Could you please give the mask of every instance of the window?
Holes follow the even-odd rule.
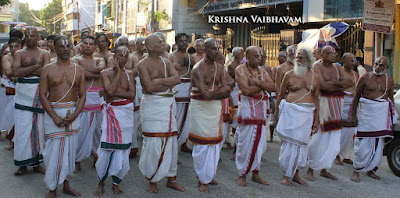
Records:
[[[363,15],[364,0],[325,0],[324,3],[324,19],[341,18],[353,18],[362,17]]]

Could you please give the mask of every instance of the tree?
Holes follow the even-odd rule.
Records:
[[[48,33],[52,34],[53,33],[57,33],[61,32],[60,25],[62,21],[62,4],[61,0],[52,0],[51,2],[47,4],[44,8],[40,10],[40,18],[42,21],[42,26],[46,28]],[[56,21],[55,25],[54,21]]]
[[[29,4],[27,3],[20,3],[19,6],[19,21],[24,22],[26,22],[28,26],[41,26],[41,24],[35,20],[33,16],[31,15],[33,14],[37,17],[41,16],[40,15],[40,11],[38,10],[30,10],[29,8]]]
[[[8,4],[11,3],[11,0],[0,0],[0,6],[3,6]]]

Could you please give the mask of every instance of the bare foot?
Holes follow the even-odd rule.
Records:
[[[181,147],[180,151],[183,152],[191,153],[193,151],[191,149],[187,147],[186,143],[185,143],[181,145]]]
[[[14,142],[10,142],[10,145],[4,148],[7,150],[12,150],[14,147]]]
[[[333,175],[324,169],[322,169],[320,173],[320,176],[328,178],[333,180],[337,180],[337,178]]]
[[[177,165],[181,165],[183,163],[179,160],[177,160]]]
[[[269,185],[269,182],[265,180],[264,180],[257,174],[253,174],[252,177],[252,181],[257,182],[255,183],[259,183],[265,185]]]
[[[112,190],[114,195],[120,195],[124,193],[119,187],[118,185],[113,184],[112,186]]]
[[[208,184],[213,185],[218,185],[218,181],[217,181],[214,179]]]
[[[41,174],[45,174],[46,172],[46,171],[43,167],[39,165],[40,166],[33,167],[33,172],[40,173]]]
[[[19,176],[23,175],[27,173],[27,167],[25,166],[23,166],[19,168],[14,174],[15,176]]]
[[[98,187],[94,193],[92,194],[95,196],[102,196],[104,192],[104,187],[105,183],[104,181],[100,181]]]
[[[344,159],[343,162],[349,164],[353,164],[353,161],[350,159]]]
[[[351,176],[351,181],[356,182],[360,182],[359,173],[354,171],[352,177]]]
[[[52,190],[50,190],[47,196],[47,198],[55,198],[56,196],[56,190],[50,191]]]
[[[367,173],[367,177],[368,176],[374,179],[379,180],[380,180],[380,177],[375,174],[371,171],[368,171]]]
[[[308,186],[307,182],[306,182],[303,180],[297,175],[296,175],[292,178],[292,182],[293,181],[300,184],[304,186]]]
[[[93,160],[93,168],[95,168],[95,165],[98,159],[98,155],[92,152]]]
[[[283,177],[281,184],[285,186],[292,186],[292,184],[289,179],[288,177],[284,176]]]
[[[129,153],[129,158],[131,158],[136,157],[138,152],[138,148],[131,148],[130,155]]]
[[[334,161],[335,164],[340,165],[344,165],[344,163],[340,160],[340,156],[336,156],[336,159]]]
[[[240,186],[246,186],[246,175],[242,175],[244,176],[239,176],[238,181],[237,179],[237,184]]]
[[[231,157],[231,160],[234,161],[235,161],[236,155],[236,153],[233,153]]]
[[[149,182],[149,186],[147,190],[149,192],[157,193],[158,192],[157,183],[155,183]]]
[[[76,173],[80,171],[81,170],[81,166],[80,162],[75,162],[75,168],[74,173]]]
[[[81,196],[81,193],[76,191],[70,187],[70,186],[68,181],[64,181],[63,193],[76,197],[77,197]]]
[[[200,182],[199,181],[198,188],[200,192],[209,192],[209,188],[208,184],[203,184]]]
[[[184,192],[185,190],[185,188],[177,183],[176,181],[172,182],[173,181],[168,181],[166,186],[170,188],[174,189],[178,191]]]
[[[308,169],[307,171],[307,175],[305,179],[310,181],[314,181],[315,180],[313,176],[313,170],[312,169]]]

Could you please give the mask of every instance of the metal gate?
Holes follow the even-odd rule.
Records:
[[[265,33],[265,26],[261,26],[261,27],[256,28],[251,31],[251,45],[256,46],[260,46],[265,50],[266,54],[266,64],[270,66],[270,67],[274,67],[279,65],[278,58],[278,56],[280,48],[280,33]]]
[[[364,44],[364,33],[361,29],[361,22],[356,22],[354,25],[350,26],[346,32],[342,34],[342,39],[340,45],[340,46],[343,52],[350,52],[362,58],[363,58],[364,54],[363,48]]]

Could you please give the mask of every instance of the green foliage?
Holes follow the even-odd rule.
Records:
[[[161,20],[168,20],[168,14],[164,11],[156,11],[155,14],[155,21],[159,22]]]
[[[35,21],[31,13],[32,12],[35,16],[39,17],[40,15],[40,11],[38,10],[33,10],[29,11],[29,4],[27,3],[20,3],[19,6],[19,21],[24,22],[26,22],[28,26],[41,26],[41,24]]]
[[[62,21],[56,22],[55,26],[55,30],[53,22],[56,16],[62,13],[62,4],[61,0],[52,0],[51,2],[47,4],[44,8],[40,10],[40,18],[42,21],[42,26],[46,28],[47,30],[47,32],[51,34],[53,32],[57,34],[60,33],[60,25]]]
[[[11,3],[11,0],[0,0],[0,6],[3,6],[8,4]]]

